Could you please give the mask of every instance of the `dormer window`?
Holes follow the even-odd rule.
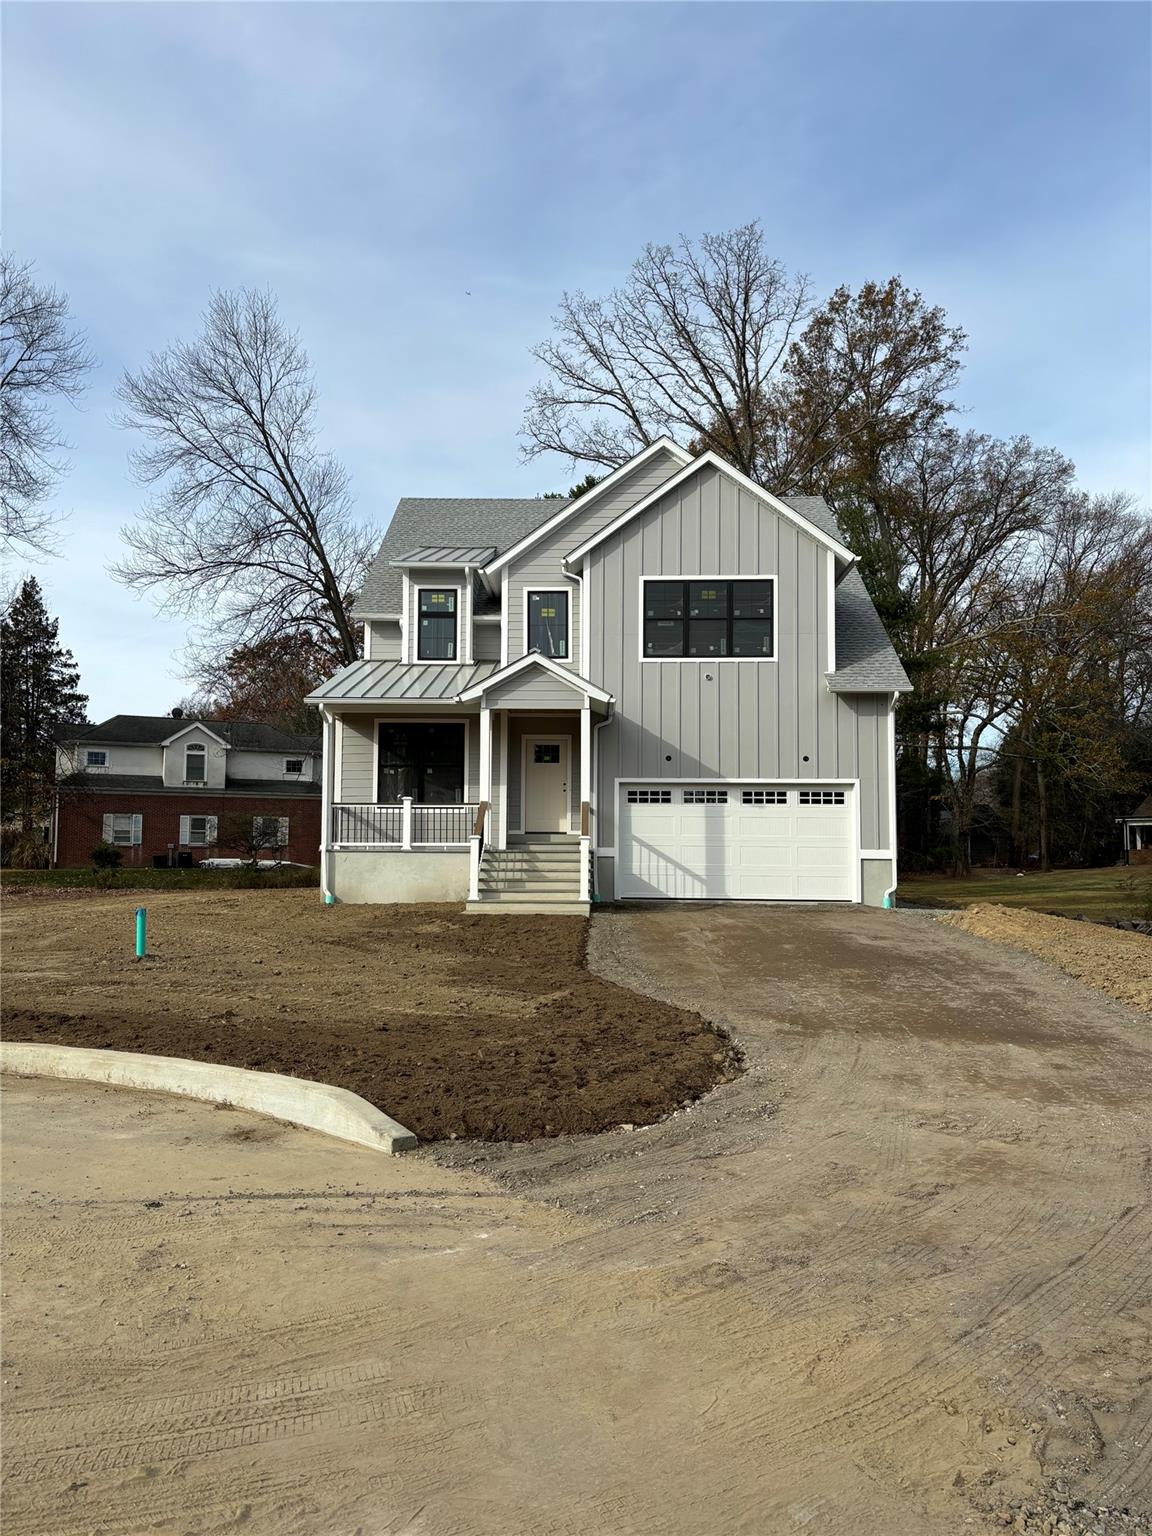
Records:
[[[457,659],[457,591],[453,588],[418,589],[417,659],[423,661],[453,661]]]
[[[207,747],[202,744],[190,744],[185,749],[185,766],[184,779],[186,784],[205,784],[207,778],[206,767]]]

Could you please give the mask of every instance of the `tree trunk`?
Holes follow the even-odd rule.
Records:
[[[1050,868],[1049,833],[1049,824],[1046,780],[1044,770],[1039,760],[1036,765],[1037,803],[1039,838],[1039,868],[1046,873]]]
[[[1023,865],[1024,857],[1022,846],[1022,792],[1023,760],[1019,753],[1015,759],[1013,777],[1011,807],[1011,861],[1018,866]]]

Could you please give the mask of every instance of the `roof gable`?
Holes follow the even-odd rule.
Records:
[[[530,652],[511,663],[497,670],[457,695],[459,702],[465,702],[480,698],[486,693],[530,670],[537,670],[550,676],[579,694],[586,694],[601,703],[612,703],[612,695],[569,668],[564,667],[537,652]]]
[[[769,508],[785,518],[832,552],[845,565],[854,564],[856,557],[843,543],[838,533],[832,533],[804,511],[766,490],[713,452],[707,451],[688,463],[677,473],[582,543],[565,557],[567,563],[575,564],[601,543],[612,537],[665,496],[705,468],[711,467],[760,500]]]

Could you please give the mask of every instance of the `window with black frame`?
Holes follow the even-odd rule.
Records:
[[[417,656],[419,660],[457,660],[457,593],[455,589],[438,589],[418,589],[418,627]]]
[[[644,582],[643,613],[643,653],[646,658],[772,658],[774,654],[774,582],[769,579],[722,580],[703,578],[686,581],[649,580]]]
[[[527,649],[555,659],[567,659],[569,654],[568,632],[569,614],[569,594],[566,590],[550,591],[536,591],[528,591],[528,626]]]
[[[378,730],[378,773],[377,798],[379,803],[397,803],[406,796],[423,805],[464,803],[466,726],[462,723],[438,722],[380,722]]]

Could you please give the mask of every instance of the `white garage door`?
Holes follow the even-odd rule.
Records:
[[[659,897],[678,899],[812,900],[847,901],[857,900],[855,816],[852,787],[798,784],[767,785],[711,782],[698,785],[625,784],[620,789],[617,895],[624,898]]]

